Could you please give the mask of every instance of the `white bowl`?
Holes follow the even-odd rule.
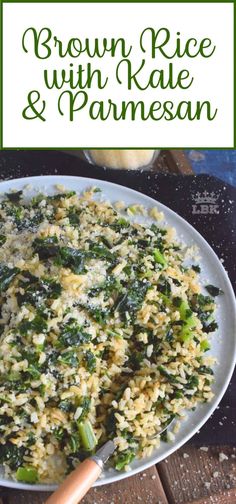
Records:
[[[130,472],[118,472],[114,470],[105,471],[102,478],[96,482],[95,486],[103,485],[123,479],[142,471],[166,458],[190,439],[204,424],[216,408],[226,390],[233,372],[236,355],[236,310],[234,293],[227,274],[218,258],[212,249],[202,236],[189,224],[177,214],[164,205],[149,197],[131,189],[108,182],[87,178],[59,175],[61,176],[38,176],[0,182],[0,192],[7,192],[11,189],[19,190],[30,184],[32,188],[29,192],[30,196],[34,194],[36,190],[50,194],[57,192],[55,184],[63,184],[66,189],[80,191],[92,186],[96,186],[102,189],[102,194],[111,201],[123,200],[128,205],[138,203],[150,208],[157,204],[159,210],[164,212],[166,225],[176,228],[178,239],[189,245],[197,245],[200,251],[201,259],[201,273],[202,285],[209,283],[219,286],[224,291],[224,295],[220,296],[218,303],[217,318],[219,329],[212,339],[212,347],[209,353],[215,356],[220,364],[215,366],[215,379],[213,390],[215,395],[212,401],[198,406],[196,410],[187,413],[187,419],[181,423],[181,427],[172,443],[161,443],[160,448],[156,449],[150,457],[140,460],[136,460],[132,463]],[[18,489],[26,489],[38,491],[53,491],[57,485],[36,484],[32,485],[21,483],[5,478],[3,470],[0,474],[0,485]],[[144,218],[149,224],[152,219]],[[99,192],[97,197],[101,197]]]

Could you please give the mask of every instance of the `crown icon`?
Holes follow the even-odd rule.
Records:
[[[209,193],[206,191],[205,191],[202,193],[198,192],[194,195],[192,197],[196,204],[201,204],[205,203],[210,204],[215,204],[218,199],[218,196],[213,192]]]

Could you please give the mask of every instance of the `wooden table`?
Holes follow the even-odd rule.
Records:
[[[167,459],[145,471],[137,475],[117,483],[92,489],[83,500],[83,504],[217,504],[236,504],[236,447],[222,446],[207,447],[207,446],[195,447],[191,445],[185,445]],[[193,174],[192,169],[182,151],[163,151],[153,169],[162,173]],[[0,488],[0,504],[43,504],[48,494],[32,492],[22,492]]]
[[[236,448],[224,446],[204,447],[195,447],[186,445],[158,465],[118,483],[91,489],[83,500],[83,504],[191,504],[236,504]],[[48,494],[31,492],[20,492],[2,488],[0,494],[0,504],[42,504]],[[225,460],[219,461],[220,453],[225,455]]]

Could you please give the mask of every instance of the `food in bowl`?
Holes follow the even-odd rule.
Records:
[[[74,192],[64,192],[60,187],[60,192],[51,196],[40,194],[29,200],[21,191],[5,194],[0,204],[0,301],[1,308],[0,340],[0,463],[4,464],[6,476],[29,483],[48,483],[60,481],[85,457],[109,438],[115,439],[116,453],[111,463],[118,470],[128,469],[134,457],[147,457],[164,440],[172,439],[173,433],[166,431],[160,436],[155,436],[173,419],[181,419],[184,412],[212,399],[213,364],[215,359],[205,353],[210,347],[209,336],[217,327],[214,317],[215,304],[214,297],[221,292],[217,287],[207,286],[209,292],[202,294],[199,282],[200,266],[195,263],[186,265],[186,246],[175,240],[173,229],[164,227],[158,220],[160,216],[156,208],[149,212],[156,222],[149,225],[136,222],[136,216],[146,210],[138,204],[125,208],[122,203],[112,204],[104,200],[98,189],[94,188],[79,195]]]
[[[90,161],[100,166],[109,168],[122,169],[129,169],[133,170],[149,166],[152,162],[156,154],[157,156],[159,152],[151,149],[136,149],[132,150],[128,149],[119,149],[113,150],[107,149],[105,150],[101,149],[97,150],[93,148],[92,150],[86,151]]]

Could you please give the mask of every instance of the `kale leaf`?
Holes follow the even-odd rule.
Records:
[[[0,235],[0,247],[2,247],[5,243],[7,239],[5,235]]]
[[[198,387],[199,382],[199,378],[195,375],[193,375],[189,377],[186,386],[185,384],[185,389],[192,389],[196,387]]]
[[[160,280],[158,284],[157,283],[157,288],[159,291],[160,292],[166,296],[169,297],[171,293],[171,288],[170,284],[164,277],[160,276],[159,280]]]
[[[161,364],[159,367],[158,365],[158,369],[161,375],[167,378],[167,380],[171,383],[178,383],[178,380],[175,375],[173,375],[166,370]]]
[[[14,268],[9,268],[9,267],[4,265],[0,265],[0,292],[7,290],[11,282],[20,271],[19,268],[13,267]]]
[[[12,470],[15,470],[22,465],[23,461],[23,458],[25,454],[26,450],[23,446],[19,447],[9,441],[8,441],[4,444],[0,444],[0,463],[7,463]]]
[[[85,272],[85,259],[89,256],[88,252],[73,248],[64,246],[60,247],[58,244],[58,239],[55,235],[51,237],[43,238],[36,238],[32,244],[34,250],[39,256],[40,260],[46,260],[51,258],[55,259],[57,264],[65,267],[69,267],[72,271],[78,274]]]
[[[102,292],[104,292],[104,300],[107,300],[112,294],[117,292],[119,291],[121,287],[120,283],[117,278],[111,275],[108,275],[105,281],[101,284],[96,287],[94,287],[88,291],[88,295],[91,297],[97,296]]]
[[[210,367],[203,365],[198,368],[198,373],[203,374],[208,374],[212,375],[214,374],[213,370]]]
[[[103,326],[106,322],[107,318],[110,314],[111,312],[107,309],[101,309],[100,307],[94,306],[88,304],[88,305],[82,303],[78,303],[77,306],[79,306],[83,309],[87,311],[90,316],[98,323]]]
[[[86,364],[86,368],[92,375],[95,372],[96,368],[96,358],[94,354],[93,354],[91,350],[87,350],[84,357]]]
[[[142,351],[136,351],[134,350],[129,357],[128,361],[126,362],[126,366],[132,369],[133,370],[139,370],[141,366],[142,361],[145,359],[146,355],[146,350]]]
[[[207,333],[214,332],[218,327],[218,323],[216,321],[212,321],[212,322],[208,324],[204,322],[202,322],[203,327],[202,328],[203,332]]]
[[[91,339],[91,335],[88,333],[84,331],[82,327],[78,325],[77,321],[75,319],[71,318],[69,321],[62,326],[59,338],[60,343],[61,343],[67,347],[68,346],[74,346],[89,342]]]
[[[77,367],[78,363],[78,358],[74,350],[70,350],[63,353],[58,357],[58,361],[65,365],[73,367]]]
[[[92,258],[105,259],[103,260],[113,261],[115,256],[115,254],[110,251],[109,248],[100,244],[96,245],[97,244],[91,244],[89,248],[90,253]]]
[[[90,409],[91,403],[91,399],[87,396],[85,396],[81,398],[79,402],[79,407],[82,408],[82,411],[78,419],[76,419],[80,422],[85,419],[88,414],[88,413]]]
[[[6,195],[9,201],[14,204],[19,204],[20,200],[22,196],[23,192],[24,191],[20,190],[19,191],[8,193],[6,193]]]
[[[200,313],[203,311],[204,311],[206,305],[208,305],[214,303],[214,301],[212,297],[208,296],[204,296],[204,295],[200,293],[201,294],[194,294],[189,302],[190,308],[194,311],[198,313]]]
[[[85,261],[89,256],[88,252],[79,249],[75,249],[70,247],[62,247],[58,249],[57,263],[65,267],[67,267],[71,269],[74,273],[78,274],[85,273],[86,271],[85,265]]]
[[[80,224],[80,215],[81,211],[78,209],[71,207],[73,208],[69,208],[67,216],[69,220],[69,223],[73,226],[74,226],[78,227]]]
[[[122,320],[127,320],[127,313],[132,320],[136,313],[141,307],[145,298],[147,291],[151,285],[149,282],[142,280],[136,280],[130,284],[127,288],[127,292],[119,296],[113,308],[114,311],[118,311]]]
[[[48,299],[57,299],[61,294],[62,289],[60,283],[57,282],[49,278],[38,278],[28,272],[24,272],[24,278],[27,280],[24,282],[20,282],[19,286],[25,290],[24,294],[18,293],[17,298],[19,306],[28,303],[34,306],[39,306]]]
[[[20,334],[25,335],[30,331],[33,331],[38,334],[43,333],[47,331],[47,321],[46,321],[44,316],[39,312],[38,312],[32,321],[26,320],[28,319],[23,319],[18,326],[18,331],[19,329]]]
[[[110,435],[114,435],[116,430],[117,418],[116,420],[115,414],[115,410],[112,409],[107,416],[106,423],[106,430],[109,436]]]
[[[71,412],[75,410],[74,406],[72,402],[68,400],[65,400],[61,401],[58,405],[58,406],[61,410],[67,412]]]
[[[54,195],[47,196],[47,201],[51,202],[55,201],[59,201],[61,199],[67,199],[75,195],[76,193],[76,191],[67,191],[69,192],[62,193],[58,193]]]
[[[120,471],[121,470],[127,465],[129,465],[135,457],[135,450],[134,448],[130,448],[123,451],[116,456],[115,459],[115,466],[116,470]]]
[[[206,285],[205,288],[210,295],[214,297],[218,296],[219,295],[224,294],[224,291],[217,287],[213,285],[209,284],[210,285]]]
[[[199,265],[193,265],[191,266],[192,270],[193,270],[198,273],[201,273],[201,269]]]
[[[42,238],[37,238],[33,241],[32,246],[36,254],[37,252],[40,260],[46,260],[50,258],[55,257],[59,252],[58,239],[55,235],[50,237]]]

